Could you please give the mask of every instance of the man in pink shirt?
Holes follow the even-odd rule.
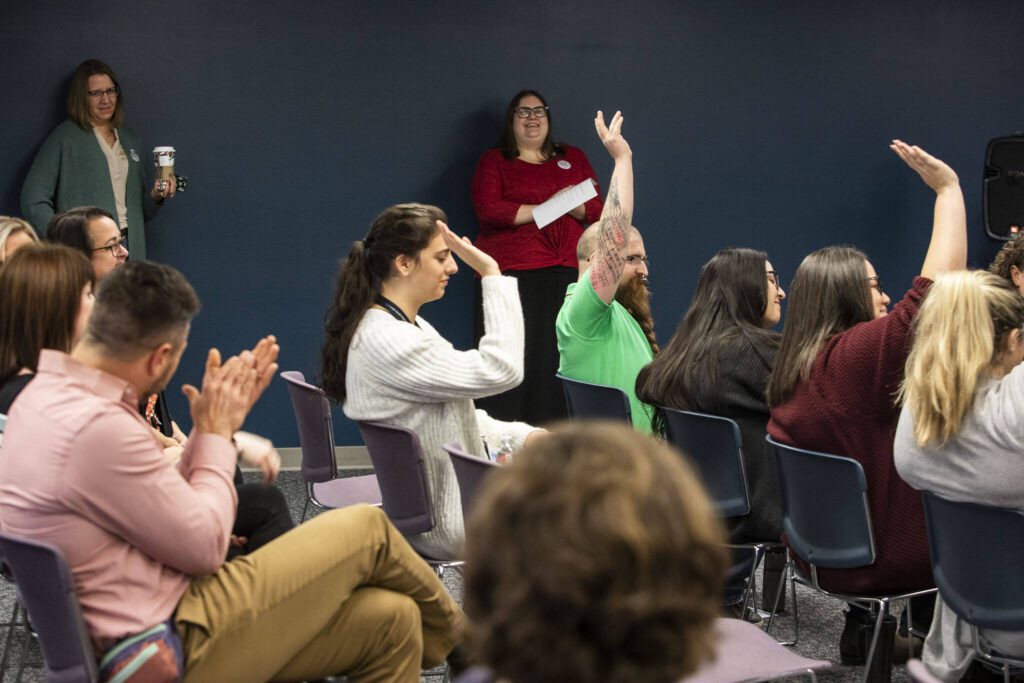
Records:
[[[455,644],[463,615],[428,566],[412,550],[378,508],[356,507],[325,513],[249,555],[224,563],[237,498],[232,478],[237,456],[230,439],[276,372],[278,348],[272,336],[223,363],[217,349],[209,351],[202,389],[185,386],[195,429],[176,467],[168,463],[156,438],[139,413],[139,398],[163,389],[178,366],[199,301],[182,274],[169,267],[143,261],[127,263],[102,282],[86,336],[70,355],[43,350],[37,374],[10,412],[0,465],[0,524],[7,533],[54,543],[61,549],[72,570],[78,597],[98,655],[123,639],[169,620],[182,642],[188,681],[305,680],[343,673],[361,681],[418,681],[420,668],[441,662]],[[272,481],[280,465],[275,452],[270,448],[246,457]]]

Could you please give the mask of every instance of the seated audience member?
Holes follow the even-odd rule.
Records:
[[[651,432],[651,408],[637,400],[635,392],[636,376],[657,351],[647,289],[648,261],[640,233],[631,223],[633,208],[633,182],[631,149],[621,134],[622,116],[617,111],[609,127],[605,126],[603,115],[599,112],[595,122],[599,135],[615,162],[607,198],[599,222],[585,230],[577,245],[579,280],[568,287],[555,324],[560,358],[559,373],[568,378],[616,387],[625,391],[630,401],[633,424],[641,431]]]
[[[90,206],[71,209],[54,215],[47,228],[45,238],[49,242],[60,243],[79,250],[89,258],[96,273],[97,280],[101,280],[126,262],[129,254],[120,230],[112,215],[104,209],[98,207]]]
[[[563,423],[522,451],[511,466],[491,474],[467,524],[465,579],[465,606],[473,627],[467,634],[470,652],[500,680],[515,683],[676,682],[695,671],[713,653],[714,631],[725,564],[724,533],[692,469],[672,449],[625,426],[606,423]]]
[[[8,258],[17,250],[22,247],[39,241],[38,237],[29,223],[21,218],[8,216],[0,216],[0,264]]]
[[[14,400],[35,376],[41,349],[54,349],[68,353],[84,334],[93,304],[94,275],[90,264],[80,253],[61,245],[33,244],[20,249],[5,261],[0,271],[0,352],[0,413],[8,414]]]
[[[1024,296],[1024,239],[1018,236],[1005,243],[989,267],[990,272],[997,275],[1010,283],[1020,293]]]
[[[96,207],[79,207],[56,214],[51,220],[46,233],[46,240],[66,245],[79,250],[90,259],[97,281],[100,281],[125,264],[128,257],[128,252],[112,215],[104,209]],[[275,487],[255,483],[245,484],[240,469],[236,469],[234,480],[238,488],[238,509],[229,550],[229,558],[244,552],[252,552],[295,526],[283,493]],[[140,411],[157,435],[169,460],[175,462],[187,444],[187,438],[172,418],[162,391],[140,398]],[[272,448],[270,441],[242,432],[234,436],[239,450]]]
[[[161,390],[173,376],[187,343],[190,322],[200,306],[193,289],[178,271],[142,260],[124,265],[101,282],[86,335],[70,355],[45,349],[40,356],[37,375],[12,408],[0,464],[0,523],[7,533],[57,544],[69,563],[83,614],[97,652],[103,654],[120,641],[159,625],[172,647],[179,639],[187,681],[309,680],[339,673],[365,681],[419,681],[420,667],[438,664],[454,646],[462,614],[429,567],[420,560],[379,509],[361,506],[328,512],[275,540],[256,553],[225,563],[236,498],[232,477],[237,455],[231,439],[277,370],[278,348],[271,337],[222,363],[218,350],[209,350],[201,389],[185,386],[195,428],[177,466],[171,465],[138,412],[138,398]],[[271,448],[243,456],[273,479],[280,464]]]
[[[748,515],[730,520],[731,536],[734,542],[779,541],[781,537],[781,501],[776,464],[764,437],[769,415],[765,391],[779,342],[779,334],[770,330],[781,320],[781,301],[786,297],[776,273],[764,252],[741,248],[730,248],[720,251],[702,267],[695,294],[687,312],[666,347],[637,375],[636,396],[644,403],[728,417],[740,426],[751,509]],[[785,551],[769,553],[765,558],[766,586],[778,586],[786,559]],[[775,590],[763,592],[763,607],[770,610],[775,602]],[[662,414],[655,412],[653,424],[657,433],[664,433]]]
[[[410,543],[422,553],[436,559],[456,558],[463,539],[463,522],[458,484],[443,444],[456,441],[477,455],[484,455],[485,441],[493,447],[510,439],[517,450],[535,428],[523,423],[501,422],[474,408],[473,399],[499,393],[517,385],[523,377],[523,320],[515,278],[501,275],[494,259],[455,234],[446,226],[444,213],[437,207],[404,203],[387,209],[375,220],[366,237],[354,244],[339,272],[334,299],[326,317],[326,337],[322,351],[322,386],[329,397],[342,402],[346,416],[355,420],[372,420],[408,428],[418,433],[424,453],[427,482],[434,509],[435,527],[427,533],[410,536]],[[487,330],[477,350],[458,351],[418,314],[422,305],[443,298],[449,278],[458,271],[453,254],[480,274]]]
[[[1024,419],[1019,408],[1024,402],[1024,368],[1019,366],[1024,356],[1024,300],[1008,283],[990,273],[961,271],[938,276],[922,306],[902,388],[903,407],[894,442],[895,465],[901,477],[914,488],[931,491],[946,499],[1009,508],[1024,508],[1024,476],[1020,462],[1024,446]],[[970,627],[942,602],[941,594],[922,655],[925,665],[942,680],[953,682],[962,678],[974,656]],[[983,632],[984,637],[997,651],[1010,656],[1024,656],[1024,632]],[[1009,566],[1007,572],[1020,570]]]
[[[913,338],[912,327],[921,303],[937,273],[966,267],[966,233],[964,200],[955,171],[917,146],[894,140],[891,148],[936,194],[931,239],[919,276],[891,313],[886,309],[889,302],[873,266],[860,250],[844,246],[826,247],[807,256],[796,271],[790,291],[787,317],[767,393],[770,408],[769,435],[785,444],[854,458],[865,468],[876,553],[874,565],[853,569],[818,569],[817,576],[822,588],[844,593],[889,594],[933,588],[921,496],[897,476],[893,462],[893,437],[900,412],[893,399],[901,381]],[[874,617],[851,605],[840,642],[841,661],[845,664],[864,664]],[[913,600],[915,627],[926,629],[934,599],[929,596]],[[897,642],[893,654],[905,658],[906,643]]]

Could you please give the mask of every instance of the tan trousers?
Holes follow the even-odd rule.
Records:
[[[415,553],[378,507],[358,506],[327,512],[287,533],[253,553],[225,563],[215,575],[194,579],[178,605],[175,622],[185,650],[186,682],[225,682],[300,681],[344,674],[351,681],[419,681],[421,670],[441,663],[458,641],[464,615],[427,564]]]

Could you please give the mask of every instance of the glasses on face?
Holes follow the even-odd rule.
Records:
[[[127,238],[122,238],[119,242],[113,244],[92,249],[91,252],[106,251],[111,255],[109,256],[116,258],[119,254],[120,249],[127,251],[128,243]]]
[[[525,119],[532,115],[537,118],[544,118],[547,116],[548,108],[547,106],[536,106],[534,107],[515,107],[514,112],[516,117]]]
[[[646,266],[650,266],[650,259],[646,256],[633,255],[625,256],[625,262],[632,266],[639,266],[640,263],[642,263]]]
[[[874,276],[866,278],[869,284],[869,288],[877,290],[879,294],[884,294],[884,292],[880,278],[877,276]]]
[[[776,271],[766,271],[766,274],[768,282],[775,287],[781,289],[781,279]]]
[[[119,87],[114,87],[102,90],[92,90],[87,92],[88,96],[95,99],[102,99],[104,95],[111,99],[116,98],[119,94]]]

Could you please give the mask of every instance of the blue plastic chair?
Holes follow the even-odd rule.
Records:
[[[619,388],[576,380],[558,374],[556,376],[563,384],[568,414],[571,419],[606,419],[622,421],[632,424],[629,399],[626,393]]]
[[[982,646],[978,632],[978,627],[1008,631],[1024,631],[1024,576],[1019,569],[1024,566],[1024,548],[1020,542],[1024,535],[1024,511],[947,500],[929,492],[922,492],[933,574],[942,600],[962,619],[971,625],[974,648],[980,660],[1003,672],[1005,682],[1010,680],[1011,667],[1024,667],[1024,660],[1004,656]]]
[[[375,475],[338,478],[330,404],[323,390],[306,382],[302,373],[298,371],[286,371],[279,373],[287,387],[296,419],[302,456],[301,472],[306,485],[306,501],[300,522],[305,520],[310,502],[322,509],[332,509],[361,503],[379,506],[381,502],[381,495]]]
[[[742,436],[738,424],[729,418],[691,411],[679,410],[657,405],[664,419],[666,440],[688,456],[696,466],[704,486],[719,516],[725,518],[744,516],[750,513],[751,506],[742,449]],[[758,542],[739,545],[752,548],[755,554],[748,582],[749,587],[744,606],[754,597],[756,569],[768,549],[784,547],[778,542]],[[795,603],[795,591],[792,598]]]
[[[443,446],[444,450],[449,454],[460,489],[460,497],[464,519],[468,518],[481,487],[486,478],[501,466],[484,458],[479,457],[465,451],[460,444],[450,443]]]
[[[18,599],[27,613],[40,644],[44,661],[46,680],[50,683],[92,683],[99,680],[96,658],[75,592],[70,570],[59,549],[52,544],[20,538],[0,532],[0,552],[16,584]],[[22,660],[16,680],[20,680],[24,667],[24,654],[29,632],[26,624],[26,635],[22,645]]]
[[[828,596],[869,608],[875,606],[878,613],[863,678],[866,683],[882,624],[892,601],[907,600],[908,622],[913,624],[909,598],[934,593],[936,588],[893,595],[854,595],[831,592],[818,585],[817,568],[850,569],[874,564],[876,554],[868,502],[866,476],[860,463],[853,459],[799,448],[779,443],[768,436],[767,441],[773,447],[778,468],[782,498],[783,528],[791,552],[811,566],[809,576],[790,560],[788,567],[792,583],[798,582]],[[799,638],[799,623],[797,609],[794,603],[794,644]]]

